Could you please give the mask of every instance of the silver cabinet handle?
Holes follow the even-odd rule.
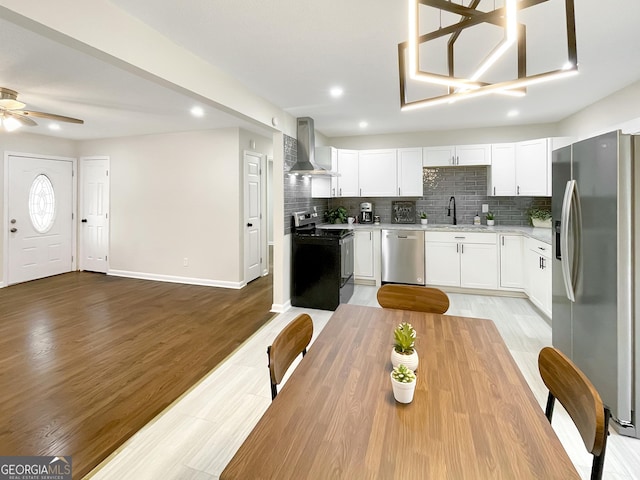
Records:
[[[518,184],[517,189],[517,195],[520,195],[520,187]]]
[[[537,248],[543,251],[544,251],[547,249],[543,247],[539,247]]]
[[[506,245],[505,244],[504,236],[501,237],[502,246]]]
[[[456,156],[456,165],[459,165],[459,156]]]
[[[467,237],[463,236],[456,236],[453,238],[458,239],[464,239]]]
[[[493,194],[495,197],[496,193],[496,188],[494,185],[493,190]]]
[[[342,188],[340,188],[339,191],[339,195],[341,198],[342,194]]]
[[[457,244],[456,245],[456,252],[459,253],[459,246],[461,245]]]
[[[461,252],[463,255],[464,251],[464,244],[461,244]]]
[[[400,197],[401,193],[401,189],[402,188],[398,187],[398,194]]]
[[[360,188],[359,190],[360,194],[358,195],[362,196],[362,189]]]

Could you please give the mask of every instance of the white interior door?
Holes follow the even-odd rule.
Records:
[[[81,158],[81,213],[80,238],[81,256],[80,269],[89,271],[106,273],[108,268],[109,226],[108,214],[109,210],[109,158],[104,157]]]
[[[8,227],[8,265],[7,276],[9,285],[72,271],[73,262],[73,160],[40,158],[15,155],[9,155],[7,159],[8,163]]]
[[[259,277],[261,272],[262,252],[261,246],[262,242],[261,227],[262,218],[261,209],[261,195],[262,191],[261,172],[262,155],[250,152],[245,152],[244,155],[244,187],[245,232],[244,239],[245,249],[244,253],[245,257],[245,282],[249,282]]]

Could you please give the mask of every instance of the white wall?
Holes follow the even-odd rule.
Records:
[[[208,284],[232,286],[240,286],[244,272],[240,267],[243,241],[239,234],[242,216],[241,205],[241,164],[239,160],[239,129],[229,129],[110,139],[79,142],[80,156],[105,155],[111,158],[111,176],[110,269],[119,272],[156,276],[177,277]],[[183,258],[188,258],[189,267],[183,267]]]
[[[395,148],[452,145],[513,142],[554,136],[557,129],[554,124],[543,124],[539,125],[530,125],[442,131],[429,131],[379,135],[344,137],[334,137],[329,139],[329,145],[339,148],[352,149],[362,149]]]
[[[612,94],[593,104],[560,122],[558,126],[558,135],[582,139],[623,127],[629,133],[640,132],[640,82],[635,83]]]
[[[60,139],[53,137],[17,132],[8,133],[0,130],[0,150],[3,166],[0,170],[0,211],[3,218],[3,224],[2,235],[0,235],[0,285],[4,285],[4,261],[5,247],[4,242],[5,226],[8,225],[8,219],[4,218],[5,206],[5,167],[5,154],[9,152],[30,153],[28,154],[70,157],[74,158],[77,157],[77,146],[75,142],[70,140]]]

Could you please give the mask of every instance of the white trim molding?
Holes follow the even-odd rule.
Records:
[[[278,313],[283,313],[287,311],[292,307],[289,299],[286,303],[282,304],[272,304],[271,310],[269,311],[273,312]]]
[[[225,288],[236,289],[240,289],[247,285],[243,282],[235,282],[219,281],[207,279],[185,277],[179,276],[165,275],[148,273],[108,269],[107,275],[130,278],[163,282],[187,284],[205,286]]]

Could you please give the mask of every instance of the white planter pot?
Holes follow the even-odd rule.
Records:
[[[391,379],[394,397],[397,402],[406,404],[412,402],[415,390],[416,385],[416,381],[409,383],[405,383],[399,382],[392,377],[390,377]]]
[[[417,370],[419,362],[417,351],[414,349],[413,353],[409,355],[399,353],[394,350],[396,349],[392,347],[391,357],[391,361],[394,368],[401,364],[403,364],[408,368],[415,372]]]
[[[422,219],[421,217],[420,222],[423,225],[427,225],[428,223],[428,219]]]
[[[542,220],[534,218],[531,218],[532,223],[533,227],[544,228],[551,228],[551,219]]]
[[[495,220],[491,220],[487,219],[487,226],[494,226],[495,224]]]

